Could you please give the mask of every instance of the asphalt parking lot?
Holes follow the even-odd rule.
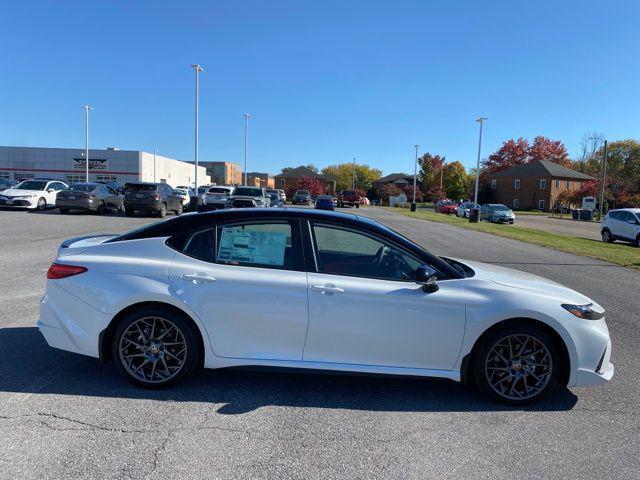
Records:
[[[53,211],[35,213],[0,210],[0,478],[291,478],[296,479],[489,478],[638,478],[640,442],[640,363],[638,356],[640,313],[640,272],[503,238],[402,216],[383,208],[360,208],[356,213],[378,219],[438,254],[497,263],[548,277],[590,296],[606,308],[613,344],[614,379],[608,386],[570,390],[559,389],[542,402],[521,410],[493,403],[453,382],[436,380],[236,370],[200,372],[178,386],[164,391],[141,390],[125,382],[111,364],[49,348],[35,328],[45,273],[61,240],[84,233],[121,232],[156,219],[110,215],[60,215]]]

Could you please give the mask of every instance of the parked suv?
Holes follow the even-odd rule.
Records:
[[[230,204],[234,208],[253,208],[255,207],[262,208],[270,206],[270,198],[266,195],[266,188],[246,186],[240,186],[235,188],[233,195],[229,197]]]
[[[175,194],[173,188],[165,183],[150,183],[141,182],[137,183],[127,183],[124,188],[125,192],[124,202],[125,214],[132,217],[136,211],[154,214],[161,218],[165,216],[168,211],[173,211],[176,215],[180,215],[183,211],[183,207],[181,198]]]
[[[630,208],[628,209],[622,209],[612,210],[608,212],[603,221],[601,230],[602,240],[608,244],[616,240],[632,242],[636,247],[640,247],[640,208]]]
[[[312,198],[310,192],[307,190],[297,190],[294,194],[292,200],[293,205],[301,204],[308,205],[312,205]]]

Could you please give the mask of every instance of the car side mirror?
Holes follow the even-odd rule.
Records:
[[[431,266],[427,265],[421,265],[416,269],[415,282],[422,286],[423,291],[430,293],[437,291],[439,288],[437,284],[437,273]]]
[[[50,193],[54,192],[56,190],[49,188],[51,189],[47,189],[47,192]]]
[[[628,220],[628,223],[632,225],[635,225],[639,223],[635,220]]]

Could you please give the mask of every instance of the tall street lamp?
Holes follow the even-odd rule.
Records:
[[[607,148],[608,144],[607,140],[604,140],[603,152],[602,167],[602,173],[599,198],[599,207],[598,220],[602,219],[604,203],[605,193],[606,172],[607,168]]]
[[[247,172],[247,166],[248,144],[248,121],[251,115],[247,113],[243,113],[244,121],[244,185],[248,185]]]
[[[417,143],[415,146],[414,144],[415,152],[414,170],[413,191],[413,199],[411,204],[410,211],[415,212],[417,208],[416,200],[417,180],[417,174],[418,154],[418,150],[419,146]]]
[[[475,203],[477,206],[478,200],[479,179],[480,173],[480,166],[481,150],[483,127],[483,122],[488,119],[485,117],[479,117],[476,121],[480,123],[479,138],[478,150],[477,159],[477,164],[475,184],[474,199],[474,205]]]
[[[154,148],[153,157],[153,178],[154,184],[156,181],[156,162],[157,148]]]
[[[199,196],[198,193],[198,171],[199,161],[198,157],[199,127],[199,73],[203,72],[203,68],[198,64],[192,64],[191,67],[194,68],[195,76],[195,144],[194,146],[195,150],[194,154],[195,166],[195,182],[196,206],[198,203]]]
[[[353,163],[352,182],[352,190],[354,190],[355,192],[356,184],[356,159],[357,158],[353,157]]]
[[[85,162],[86,178],[86,182],[89,182],[89,111],[94,109],[91,106],[85,105],[83,107],[85,110]]]

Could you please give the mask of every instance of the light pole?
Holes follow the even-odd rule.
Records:
[[[153,157],[153,172],[154,184],[156,181],[156,160],[157,148],[154,148]]]
[[[199,201],[198,188],[198,171],[199,161],[198,156],[199,126],[199,73],[203,71],[203,68],[198,64],[192,64],[191,67],[194,68],[195,76],[195,143],[194,147],[195,147],[194,157],[195,163],[195,191],[196,207]]]
[[[598,216],[598,220],[601,220],[603,212],[604,203],[605,187],[606,178],[607,160],[607,144],[608,146],[607,140],[604,140],[602,167],[602,174],[600,190],[599,212]]]
[[[410,209],[410,211],[415,212],[417,208],[416,200],[417,180],[417,174],[418,154],[418,150],[419,146],[417,143],[415,146],[414,144],[415,152],[414,170],[413,191],[413,197]]]
[[[247,164],[248,144],[248,121],[251,115],[247,113],[243,113],[244,121],[244,185],[247,185]]]
[[[483,122],[488,119],[485,117],[479,117],[476,121],[480,123],[479,138],[477,160],[477,164],[474,194],[474,205],[475,203],[477,206],[478,200],[479,179],[480,173],[480,166],[481,150],[483,127]]]
[[[89,182],[89,111],[94,109],[87,105],[82,106],[85,110],[85,162],[86,178],[86,182]]]
[[[356,178],[356,159],[357,158],[353,157],[353,165],[352,184],[352,190],[354,190],[355,192]]]

